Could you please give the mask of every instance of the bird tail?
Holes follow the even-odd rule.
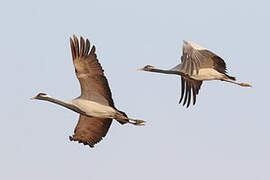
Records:
[[[126,118],[126,120],[129,122],[126,122],[136,126],[144,126],[146,121],[137,119],[130,118]]]
[[[115,118],[119,123],[123,125],[124,124],[128,123],[138,126],[144,126],[145,124],[144,125],[145,121],[143,120],[141,120],[130,118],[123,112],[118,110],[118,113],[117,113]]]
[[[125,112],[117,110],[119,111],[117,112],[120,112],[124,117],[128,118],[128,117]],[[122,124],[122,125],[127,123],[128,122],[120,121],[118,120],[119,123]]]

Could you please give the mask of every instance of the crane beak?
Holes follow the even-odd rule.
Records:
[[[144,70],[144,66],[143,68],[138,68],[135,70],[139,71],[143,71]]]
[[[31,100],[35,100],[36,98],[36,96],[35,96],[31,98],[29,99]]]

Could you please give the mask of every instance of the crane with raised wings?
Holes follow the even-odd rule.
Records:
[[[138,126],[144,125],[145,121],[130,118],[123,112],[117,109],[114,104],[108,82],[104,74],[104,72],[97,58],[94,45],[90,51],[90,43],[88,39],[84,40],[81,36],[80,42],[74,34],[73,39],[70,38],[70,43],[75,72],[80,84],[81,90],[81,96],[70,101],[64,101],[56,99],[44,93],[40,93],[31,99],[37,99],[52,102],[67,108],[80,114],[78,123],[75,129],[73,136],[70,136],[70,140],[79,142],[92,147],[105,137],[111,124],[113,118],[122,124],[129,123]]]
[[[203,81],[210,80],[219,80],[228,82],[236,84],[242,86],[247,87],[251,87],[251,85],[246,83],[242,83],[236,82],[236,78],[228,75],[226,65],[223,59],[214,53],[207,49],[201,46],[190,41],[184,41],[183,48],[183,53],[181,57],[181,63],[171,69],[165,70],[156,68],[150,65],[147,65],[142,68],[136,69],[139,70],[167,74],[173,74],[181,76],[181,95],[180,99],[179,104],[183,101],[184,106],[186,103],[186,107],[189,107],[191,100],[191,93],[193,97],[193,106],[196,102],[196,97],[198,94]]]

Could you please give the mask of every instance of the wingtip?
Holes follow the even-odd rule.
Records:
[[[91,49],[90,54],[95,54],[96,48],[94,44]]]
[[[187,40],[183,40],[183,44],[186,45],[184,44],[189,44],[189,41]]]
[[[73,40],[71,36],[69,39],[70,41],[70,45],[74,44],[73,43]]]
[[[73,136],[69,136],[69,140],[71,141],[78,142],[79,144],[88,145],[90,148],[94,148],[94,145],[88,142],[86,142],[76,139],[73,138]]]
[[[81,42],[85,40],[84,39],[81,35],[80,37],[80,40]]]
[[[78,39],[76,35],[73,35],[74,41],[78,41]]]

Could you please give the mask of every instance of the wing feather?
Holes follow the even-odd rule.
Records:
[[[196,96],[198,95],[202,82],[203,81],[200,81],[183,77],[181,77],[181,96],[179,101],[179,105],[184,99],[183,103],[183,107],[184,105],[188,105],[186,106],[189,107],[191,100],[191,96],[194,96],[193,97],[193,105],[195,105],[196,101]],[[184,96],[185,93],[185,98]],[[192,95],[191,94],[192,92]]]
[[[185,96],[184,100],[183,105],[185,105],[188,99],[188,97],[190,93],[190,85],[188,80],[186,80],[186,89]]]
[[[192,86],[193,100],[193,105],[195,105],[196,101],[196,92],[194,87]]]
[[[81,36],[80,38],[80,48],[81,46],[80,50],[81,54],[80,52],[80,58],[82,58],[85,54],[85,53],[84,49],[85,51],[84,47],[85,45],[84,40]]]
[[[190,82],[189,92],[188,101],[187,102],[187,106],[186,107],[188,108],[190,104],[191,100],[191,94],[192,88],[192,84]]]
[[[74,37],[74,41],[75,53],[75,57],[79,57],[79,52],[80,54],[79,49],[79,44],[78,40],[76,36],[72,36]]]
[[[183,50],[183,57],[182,63],[184,63],[184,61],[191,61],[196,64],[196,71],[198,74],[198,70],[204,68],[212,68],[218,71],[218,72],[226,74],[226,65],[224,60],[211,51],[201,47],[201,48],[198,49],[194,47],[194,45],[195,43],[184,41]],[[186,72],[191,72],[187,69],[182,69]],[[191,74],[189,73],[189,75],[193,75]]]
[[[106,135],[108,131],[112,121],[112,119],[103,119],[99,118],[89,117],[82,115],[80,115],[79,120],[76,127],[74,131],[74,135],[72,136],[70,136],[70,140],[73,141],[79,141],[77,142],[82,143],[85,145],[89,145],[90,147],[94,147],[94,145],[102,140]]]
[[[90,48],[90,43],[88,39],[86,39],[86,46],[84,55],[88,55]]]
[[[179,105],[183,99],[185,91],[185,80],[182,76],[181,79],[181,96],[179,101]]]
[[[104,105],[108,105],[114,107],[114,103],[112,97],[108,82],[104,74],[104,71],[97,58],[95,51],[95,45],[90,50],[90,43],[88,39],[84,40],[81,36],[80,41],[80,46],[78,39],[74,34],[73,39],[74,40],[70,39],[71,50],[76,74],[76,75],[80,83],[81,89],[81,98],[97,102]]]
[[[191,81],[192,85],[193,97],[193,105],[195,105],[196,101],[196,96],[198,95],[200,87],[201,87],[202,81],[192,80]]]
[[[188,74],[187,70],[187,66],[188,62],[186,58],[187,57],[183,55],[181,58],[182,62],[180,65],[180,66],[177,67],[179,70],[185,74]]]

